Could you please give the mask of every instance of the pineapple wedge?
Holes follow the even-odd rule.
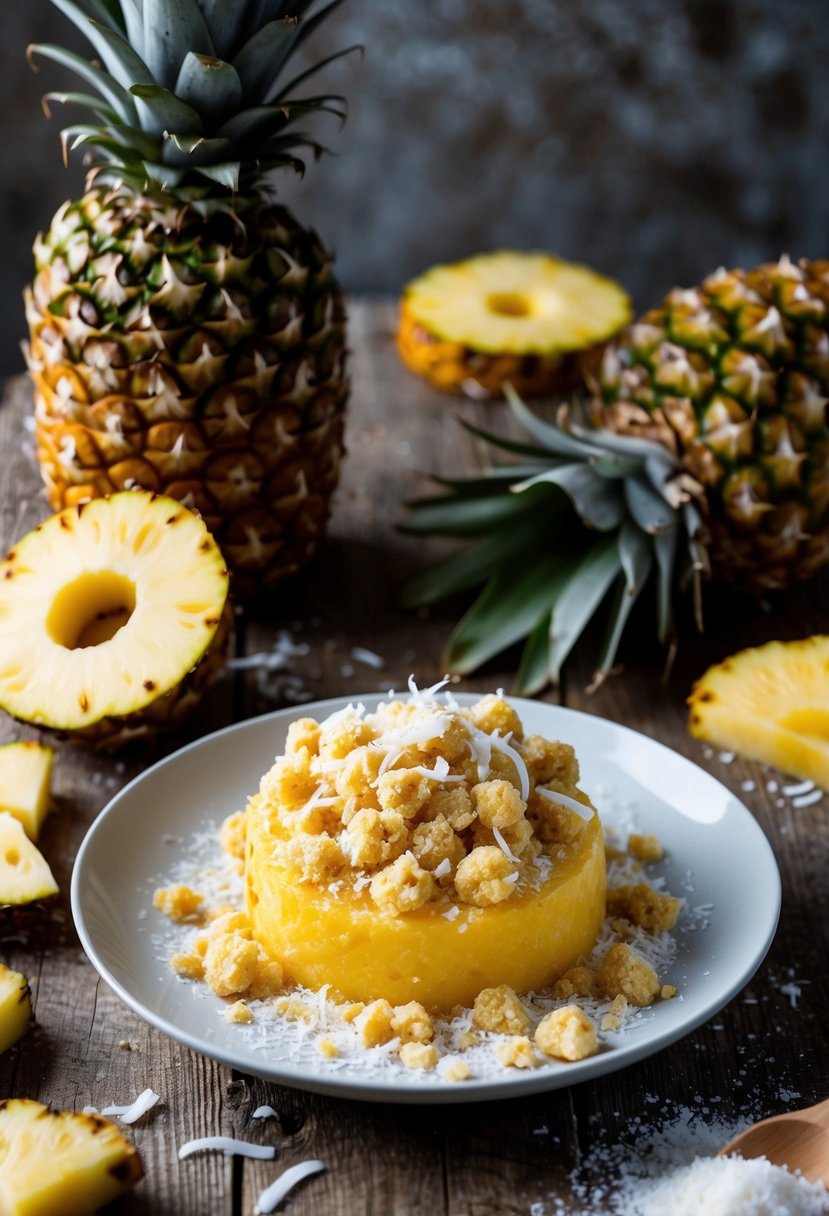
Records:
[[[50,785],[54,752],[52,748],[35,742],[13,742],[0,747],[0,811],[8,812],[21,822],[30,840],[36,841],[42,824],[50,808]]]
[[[0,1053],[4,1052],[22,1036],[33,1022],[33,1018],[30,988],[24,976],[0,963]]]
[[[818,635],[789,643],[776,641],[740,652],[709,669],[694,686],[690,698],[690,733],[695,737],[732,750],[829,789],[829,635]]]
[[[28,838],[20,821],[7,812],[0,812],[0,905],[21,905],[56,894],[59,888],[46,861],[35,846]]]
[[[137,1150],[111,1122],[99,1116],[53,1111],[38,1102],[25,1099],[8,1099],[0,1103],[0,1216],[87,1216],[125,1192],[143,1176],[143,1167]]]

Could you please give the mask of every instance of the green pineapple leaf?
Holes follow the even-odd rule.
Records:
[[[181,68],[185,50],[209,56],[216,54],[205,19],[195,0],[143,0],[144,45],[145,59],[156,83],[167,89],[173,90]]]
[[[56,45],[39,43],[30,45],[28,52],[30,60],[36,55],[49,59],[73,71],[99,92],[104,99],[125,123],[138,125],[137,113],[134,101],[127,90],[109,75],[83,57]]]
[[[242,85],[238,73],[233,65],[211,56],[189,51],[185,57],[177,78],[174,91],[176,97],[210,120],[220,119],[227,114],[235,114],[242,106]]]
[[[445,651],[445,663],[450,670],[463,674],[468,673],[533,631],[540,617],[546,615],[556,600],[566,575],[561,562],[554,553],[536,561],[532,566],[508,564],[498,571],[452,633]]]

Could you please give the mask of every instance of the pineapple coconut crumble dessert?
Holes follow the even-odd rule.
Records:
[[[572,746],[527,734],[515,709],[500,695],[487,696],[468,707],[413,687],[410,699],[382,702],[373,714],[351,704],[320,723],[308,717],[290,724],[285,748],[246,807],[222,824],[220,845],[236,866],[245,897],[213,905],[188,881],[157,889],[153,900],[158,910],[193,930],[188,947],[171,954],[171,968],[184,979],[201,980],[227,1001],[226,1020],[243,1024],[268,1016],[306,1025],[323,1060],[377,1048],[407,1067],[459,1081],[472,1075],[470,1061],[477,1048],[500,1068],[532,1069],[552,1060],[575,1061],[597,1053],[601,1037],[620,1029],[638,1009],[675,995],[644,955],[670,960],[665,937],[676,921],[681,901],[645,883],[642,866],[663,856],[656,838],[631,836],[626,854],[610,851],[611,888],[606,884],[606,847],[598,814],[578,784],[579,768]]]

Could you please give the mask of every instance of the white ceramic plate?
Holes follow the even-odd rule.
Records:
[[[72,909],[83,947],[97,970],[132,1010],[172,1038],[227,1065],[268,1080],[338,1096],[397,1102],[456,1102],[508,1097],[565,1086],[620,1069],[678,1040],[717,1012],[753,975],[771,943],[780,911],[780,879],[771,848],[750,812],[728,789],[694,764],[653,740],[606,720],[540,702],[512,699],[528,731],[571,742],[581,760],[582,783],[609,824],[618,816],[634,818],[636,830],[657,833],[669,856],[660,867],[671,892],[684,896],[691,907],[711,907],[708,926],[678,934],[679,952],[666,980],[677,985],[681,997],[658,1004],[613,1044],[585,1062],[546,1065],[534,1071],[509,1070],[452,1085],[431,1074],[376,1076],[352,1061],[298,1060],[288,1044],[271,1039],[265,1051],[221,1017],[222,1001],[172,975],[157,941],[166,919],[152,909],[152,892],[184,847],[170,843],[170,833],[184,842],[242,806],[282,748],[289,722],[300,716],[324,717],[348,702],[337,699],[271,713],[207,736],[156,764],[125,787],[96,819],[79,852],[72,879]],[[370,695],[360,699],[372,710],[381,698]],[[470,704],[478,697],[462,695],[457,699]]]

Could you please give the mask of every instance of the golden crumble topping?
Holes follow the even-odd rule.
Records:
[[[224,1016],[227,1022],[233,1024],[248,1024],[253,1021],[253,1014],[245,1001],[240,999],[227,1007]]]
[[[622,917],[653,934],[658,934],[669,931],[675,926],[678,914],[682,903],[681,899],[655,890],[645,882],[632,885],[626,884],[607,889],[607,911],[609,915]]]
[[[408,1068],[428,1071],[434,1069],[439,1059],[439,1054],[436,1047],[429,1043],[410,1041],[402,1045],[399,1052],[400,1061]]]
[[[569,1061],[577,1061],[595,1054],[598,1049],[598,1039],[595,1025],[588,1015],[576,1005],[567,1005],[546,1015],[539,1024],[535,1033],[535,1042],[538,1048],[547,1055]]]
[[[651,1005],[660,991],[660,983],[653,968],[626,943],[617,941],[610,948],[596,971],[596,980],[599,991],[610,998],[622,994],[630,1004],[642,1007]]]
[[[513,1035],[526,1034],[531,1022],[517,993],[506,984],[497,987],[483,989],[474,1002],[472,1019],[474,1026],[481,1030]]]
[[[577,786],[578,768],[572,747],[534,735],[525,738],[520,717],[501,695],[489,695],[468,709],[424,701],[382,703],[373,714],[352,705],[319,723],[307,717],[291,725],[285,750],[262,780],[254,803],[267,817],[277,859],[296,870],[301,880],[325,888],[338,881],[368,892],[369,898],[387,915],[402,915],[427,905],[487,907],[513,898],[518,890],[537,889],[551,869],[550,849],[576,839],[594,810]],[[242,845],[244,825],[233,817],[225,825],[226,848],[235,855]],[[583,816],[565,806],[560,796],[586,807]]]
[[[631,833],[628,839],[627,851],[630,856],[647,863],[651,863],[661,860],[664,855],[662,846],[658,838],[652,834],[645,834]]]
[[[500,1063],[505,1067],[511,1067],[521,1069],[531,1069],[537,1067],[540,1061],[528,1036],[514,1036],[495,1044],[495,1054]]]
[[[178,884],[159,888],[153,893],[153,906],[175,921],[192,920],[199,916],[203,901],[203,897],[199,892],[184,884]]]

